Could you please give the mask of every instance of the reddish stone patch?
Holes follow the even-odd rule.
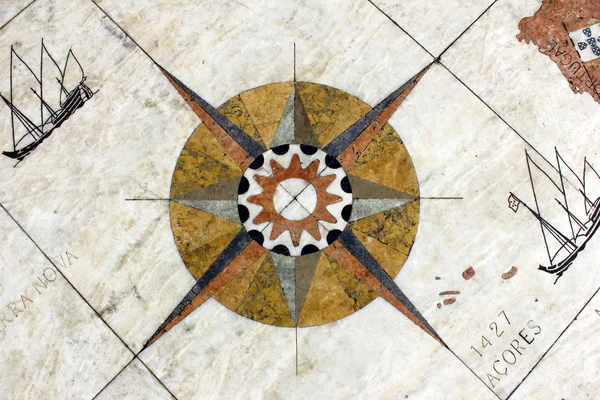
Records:
[[[513,266],[508,272],[502,274],[501,276],[503,280],[511,279],[517,272],[517,268]]]
[[[538,46],[540,52],[548,56],[554,61],[568,81],[570,86],[574,93],[588,93],[600,104],[600,59],[593,60],[586,63],[582,62],[569,33],[600,22],[600,3],[596,0],[544,0],[539,10],[531,17],[524,18],[519,24],[520,33],[516,36],[519,41],[532,42]]]
[[[444,291],[440,293],[438,294],[440,295],[455,295],[460,294],[460,291]]]
[[[465,280],[470,280],[475,274],[473,267],[469,267],[469,268],[462,272],[462,275]]]

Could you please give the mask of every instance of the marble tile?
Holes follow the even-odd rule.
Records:
[[[373,3],[410,34],[413,38],[434,55],[438,56],[472,24],[494,1],[490,0],[478,0],[474,1],[454,0],[441,2],[432,0],[418,1],[386,0],[373,0]]]
[[[124,1],[102,0],[97,3],[113,18],[156,60],[212,104],[219,104],[245,90],[273,82],[292,81],[294,77],[294,42],[296,46],[296,80],[326,84],[345,91],[373,104],[389,93],[391,87],[398,87],[431,61],[431,57],[368,2],[338,0],[326,3],[315,0],[299,1],[287,0],[274,3],[263,0],[246,1],[242,4],[234,1],[221,2],[217,8],[207,1],[196,2],[155,0],[150,3],[139,0]]]
[[[0,237],[2,245],[0,258],[0,342],[4,351],[0,365],[0,398],[91,398],[105,386],[134,356],[102,321],[69,283],[59,274],[54,266],[5,212],[0,209]],[[64,253],[63,258],[72,261],[71,269],[78,268],[78,260]]]
[[[219,305],[215,300],[210,299],[158,341],[141,354],[141,358],[178,399],[215,399],[240,397],[254,399],[273,397],[277,398],[279,392],[288,389],[295,374],[295,329],[268,326],[240,316]]]
[[[2,0],[0,3],[0,27],[6,24],[20,12],[24,8],[28,6],[33,0]]]
[[[0,32],[0,44],[3,50],[14,44],[19,55],[34,65],[39,56],[41,35],[51,54],[62,63],[70,47],[85,70],[87,86],[99,91],[14,169],[15,162],[2,155],[0,162],[0,201],[52,259],[57,261],[67,251],[77,256],[78,268],[65,268],[64,273],[132,349],[138,349],[193,284],[193,279],[184,267],[173,241],[169,220],[169,205],[167,201],[127,201],[127,199],[168,199],[171,178],[179,153],[199,121],[153,63],[91,2],[75,0],[58,3],[52,0],[39,0]],[[2,112],[0,119],[0,148],[11,148],[10,113]],[[0,56],[0,71],[8,71],[10,53],[4,50]],[[76,36],[63,21],[67,19],[81,27]],[[1,79],[0,90],[6,94],[9,81]],[[24,32],[36,31],[24,38]]]
[[[600,389],[600,385],[597,378],[597,372],[600,367],[600,359],[598,355],[597,326],[600,315],[600,297],[595,295],[568,329],[557,342],[531,374],[513,394],[510,399],[548,398],[581,399],[594,399]]]
[[[96,397],[99,400],[108,400],[120,398],[135,400],[158,399],[173,399],[173,397],[160,383],[139,360],[135,359]]]
[[[559,33],[565,29],[560,20],[541,24],[540,28],[549,29],[552,34],[548,34],[539,44],[529,40],[529,34],[521,35],[520,24],[523,19],[534,16],[542,4],[539,0],[516,1],[498,1],[442,58],[442,62],[528,141],[547,158],[554,160],[554,146],[558,148],[571,164],[582,158],[582,149],[589,158],[597,154],[596,147],[588,142],[599,135],[600,117],[588,111],[598,106],[590,94],[570,87],[570,81],[585,88],[585,79],[581,83],[578,78],[583,70],[575,77],[566,78],[559,67],[564,61],[560,56],[566,52],[568,45],[553,46],[551,40],[553,34],[560,29]],[[569,5],[574,3],[559,3]]]
[[[295,398],[308,399],[317,397],[328,398],[353,398],[428,399],[433,398],[496,399],[495,395],[476,379],[468,369],[446,349],[430,338],[423,335],[422,331],[382,299],[376,299],[366,308],[332,324],[298,330],[298,376],[291,386],[295,392]]]
[[[508,196],[510,192],[520,195],[524,202],[534,204],[525,157],[525,150],[537,157],[531,148],[490,111],[442,66],[434,65],[403,105],[402,113],[395,114],[390,121],[390,125],[402,127],[401,136],[417,172],[422,200],[417,238],[406,263],[396,281],[451,349],[501,398],[505,398],[517,386],[597,288],[600,277],[592,262],[600,250],[592,243],[555,285],[556,277],[538,270],[538,266],[548,261],[538,222],[524,207],[516,214],[508,208]],[[468,281],[463,275],[471,266],[474,274]],[[430,109],[437,110],[436,118],[431,118]],[[459,199],[432,199],[437,197],[455,197]],[[537,163],[544,163],[538,155]]]

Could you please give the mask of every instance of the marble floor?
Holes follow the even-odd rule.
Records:
[[[595,234],[600,224],[600,112],[600,40],[600,5],[592,0],[279,0],[0,0],[0,247],[0,399],[596,399],[600,388],[600,294],[600,241]]]

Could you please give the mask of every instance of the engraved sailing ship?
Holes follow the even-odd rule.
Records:
[[[529,210],[539,222],[549,261],[547,266],[540,265],[539,269],[545,272],[556,275],[558,280],[569,268],[597,231],[600,224],[600,176],[589,162],[584,158],[583,174],[579,175],[567,164],[555,148],[557,166],[556,170],[546,171],[533,161],[530,155],[526,151],[526,160],[535,204],[535,208],[528,205],[511,192],[508,199],[509,207],[516,213],[521,204]],[[558,179],[551,177],[558,172]],[[539,190],[542,185],[544,190]],[[538,196],[539,192],[543,197]]]
[[[11,111],[12,150],[2,151],[5,156],[21,161],[32,152],[95,94],[85,83],[86,76],[82,67],[72,50],[68,52],[63,68],[61,68],[49,52],[42,39],[41,46],[39,77],[33,70],[16,52],[11,45],[10,70],[10,98],[8,99],[0,92],[0,96]],[[31,106],[33,102],[39,108],[39,117],[31,117],[31,109],[28,117],[25,111],[15,105],[14,94],[15,89],[23,89],[22,87],[15,88],[13,84],[14,70],[18,67],[23,71],[24,75],[29,78],[31,85],[27,85],[35,97],[34,99],[28,99],[24,96],[19,97],[23,102],[27,102]],[[45,58],[50,65],[49,69],[44,70],[44,62]]]

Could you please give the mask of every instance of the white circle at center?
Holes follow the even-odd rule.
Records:
[[[316,190],[313,185],[302,179],[296,178],[291,178],[283,181],[278,185],[275,191],[273,200],[275,209],[280,215],[289,220],[297,221],[306,218],[315,210],[317,203],[317,195]]]

